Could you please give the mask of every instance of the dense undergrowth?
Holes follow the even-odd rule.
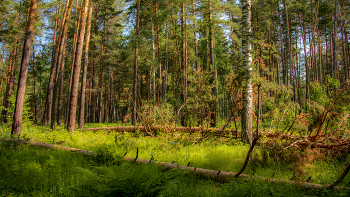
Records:
[[[176,170],[165,171],[153,164],[147,164],[139,165],[132,163],[123,162],[117,158],[103,152],[97,157],[89,156],[85,156],[60,150],[49,150],[38,147],[32,147],[6,141],[0,141],[0,194],[3,196],[285,196],[316,195],[325,196],[348,195],[344,192],[307,190],[293,185],[264,182],[257,180],[244,180],[238,179],[228,183],[219,183],[208,180],[204,180],[195,176],[187,176],[186,171],[175,169]]]
[[[141,133],[109,133],[105,131],[92,132],[88,131],[77,131],[71,134],[60,128],[53,131],[45,127],[32,127],[22,132],[21,138],[28,140],[59,144],[66,146],[95,151],[100,153],[95,159],[60,151],[54,151],[11,145],[2,142],[1,159],[2,170],[1,181],[2,189],[8,196],[11,192],[18,193],[31,193],[35,196],[41,190],[63,196],[76,191],[80,195],[85,193],[95,195],[99,194],[108,196],[109,189],[105,190],[103,185],[117,189],[113,192],[119,192],[117,185],[123,185],[127,178],[131,182],[137,182],[136,190],[125,195],[132,196],[137,192],[145,193],[142,188],[148,182],[139,178],[140,171],[149,172],[148,177],[152,174],[160,176],[156,180],[166,179],[156,183],[148,183],[158,185],[161,189],[156,189],[151,192],[163,191],[160,193],[170,195],[183,195],[177,190],[184,191],[191,193],[188,195],[196,196],[195,190],[190,187],[198,188],[201,192],[206,184],[215,189],[207,191],[210,195],[220,192],[220,196],[231,187],[226,188],[226,184],[219,184],[192,177],[188,177],[178,172],[168,172],[164,174],[157,171],[156,167],[144,167],[125,163],[121,164],[120,159],[125,155],[131,157],[136,157],[136,147],[139,147],[139,158],[149,159],[153,156],[158,161],[170,162],[174,161],[178,164],[209,169],[237,172],[241,167],[249,147],[234,139],[229,140],[212,138],[199,143],[193,143],[198,136],[178,133],[168,134],[158,133],[157,137],[153,138],[145,136]],[[338,178],[349,159],[345,156],[336,158],[315,158],[315,154],[311,150],[298,154],[292,154],[288,151],[282,152],[276,146],[269,149],[264,149],[257,147],[244,174],[282,179],[291,179],[305,181],[310,175],[312,183],[329,184]],[[239,186],[256,188],[250,185],[260,184],[265,188],[265,183],[255,180],[248,183],[244,181],[234,182]],[[9,137],[9,128],[3,127],[0,133],[0,137]],[[179,182],[171,186],[163,186],[175,178]],[[115,181],[113,177],[124,177],[122,182]],[[345,185],[349,182],[350,178],[346,177],[341,185]],[[136,173],[133,175],[126,175],[124,171]],[[268,190],[266,195],[275,195]],[[19,177],[10,178],[18,173]],[[245,193],[244,189],[236,190]],[[32,188],[46,188],[37,190]],[[32,183],[31,179],[38,180]],[[125,187],[133,184],[127,183]],[[13,184],[8,184],[10,179]],[[303,192],[298,190],[293,193]],[[234,190],[227,193],[233,194]],[[276,184],[277,188],[282,187]],[[299,155],[304,155],[303,159]],[[187,182],[184,186],[182,182]]]

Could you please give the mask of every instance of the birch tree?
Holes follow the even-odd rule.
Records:
[[[252,126],[253,104],[253,100],[252,75],[252,58],[250,38],[251,36],[251,0],[242,0],[242,24],[243,28],[242,46],[243,66],[242,64],[243,71],[242,76],[243,74],[243,106],[241,118],[242,131],[241,138],[242,142],[251,144],[253,140]]]

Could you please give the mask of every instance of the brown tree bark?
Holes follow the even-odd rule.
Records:
[[[286,75],[285,72],[286,68],[284,67],[286,67],[285,60],[284,43],[283,38],[282,21],[282,14],[280,10],[281,9],[278,9],[279,17],[279,27],[280,43],[280,49],[282,69],[282,80],[284,85],[287,85]],[[278,76],[279,78],[279,74],[278,72]]]
[[[30,8],[28,18],[24,40],[25,40],[23,48],[22,58],[20,71],[18,85],[16,101],[12,127],[11,136],[19,136],[21,135],[22,123],[23,109],[25,93],[27,75],[29,60],[30,62],[30,53],[32,41],[33,32],[35,19],[37,8],[37,0],[31,0]]]
[[[62,53],[62,60],[60,72],[60,89],[58,99],[58,104],[57,115],[58,113],[57,122],[58,126],[61,126],[63,113],[63,96],[64,78],[64,74],[65,58],[65,54],[66,40],[64,40],[64,45]],[[65,35],[65,39],[67,36],[68,35]]]
[[[65,120],[65,128],[68,129],[68,125],[70,120],[69,117],[69,108],[71,99],[70,99],[72,90],[73,76],[74,68],[76,57],[77,36],[77,35],[81,27],[79,22],[81,19],[81,12],[78,12],[79,9],[78,8],[79,0],[76,0],[76,6],[75,4],[76,13],[78,16],[75,21],[75,27],[76,31],[74,32],[73,39],[73,46],[72,59],[72,63],[70,75],[70,80],[68,88],[67,107]],[[82,5],[83,1],[80,1],[80,7],[82,7]]]
[[[157,48],[156,53],[158,65],[158,77],[159,81],[157,85],[157,93],[158,91],[157,97],[157,101],[160,102],[161,102],[162,94],[162,67],[161,63],[160,48],[160,37],[159,24],[158,9],[158,5],[159,4],[155,3],[155,9],[154,7],[156,20],[155,26],[156,40],[157,44]]]
[[[63,57],[62,55],[65,48],[65,42],[67,34],[69,22],[69,19],[71,11],[73,0],[67,0],[66,5],[66,7],[64,13],[64,18],[62,19],[62,23],[58,44],[56,49],[56,53],[57,57],[55,57],[56,69],[56,76],[54,79],[52,95],[52,99],[51,116],[50,121],[51,119],[51,124],[50,128],[53,129],[55,128],[56,116],[56,109],[57,93],[59,84],[58,83],[59,73]]]
[[[214,61],[215,63],[214,57],[214,53],[213,34],[213,30],[212,11],[212,5],[211,0],[208,1],[209,5],[209,36],[210,64],[210,70],[212,73],[212,79],[210,80],[212,85],[213,85],[212,92],[211,111],[210,115],[211,121],[210,126],[212,127],[216,127],[216,103],[217,91],[215,83],[216,83],[216,73],[215,66]]]
[[[37,124],[38,120],[38,116],[37,103],[37,94],[36,81],[36,77],[35,62],[35,58],[34,37],[33,40],[33,54],[32,58],[33,66],[32,71],[33,75],[33,79],[34,85],[33,83],[34,89],[34,124]]]
[[[293,54],[292,49],[292,41],[290,28],[289,15],[288,6],[286,0],[284,0],[284,5],[286,13],[287,30],[288,48],[289,56],[288,54],[289,59],[290,77],[290,83],[293,87],[293,94],[292,101],[295,101],[295,94],[294,73],[294,65],[292,59]],[[286,72],[286,75],[288,75],[288,72]]]
[[[98,116],[98,122],[101,123],[103,122],[103,88],[104,70],[104,55],[105,53],[104,46],[102,43],[101,47],[101,51],[100,66],[100,75],[98,87],[98,108],[97,106],[98,112],[97,111]],[[104,38],[103,39],[104,41]]]
[[[305,99],[310,99],[310,95],[309,82],[309,67],[307,59],[306,48],[306,35],[304,26],[303,26],[299,14],[299,23],[300,27],[302,30],[302,35],[304,54],[305,70],[305,83],[306,87],[305,88],[306,94]]]
[[[92,43],[93,52],[92,65],[92,76],[91,81],[92,79],[91,85],[91,89],[94,90],[95,86],[95,78],[96,74],[95,69],[96,65],[95,61],[96,57],[96,45],[94,40]],[[92,91],[91,94],[90,111],[90,122],[94,122],[95,120],[95,103],[95,91]],[[96,32],[93,34],[96,35]]]
[[[6,83],[4,96],[3,105],[6,109],[5,108],[2,112],[2,119],[4,123],[7,123],[8,121],[7,117],[8,115],[8,111],[6,110],[9,106],[9,102],[8,100],[11,95],[11,91],[13,83],[12,84],[13,80],[12,79],[14,74],[15,60],[15,53],[12,49],[12,51],[10,51],[9,62],[7,74],[6,79]],[[16,52],[16,49],[15,50]]]
[[[57,46],[56,43],[59,42],[62,38],[61,36],[63,32],[62,30],[64,25],[66,13],[64,13],[64,16],[61,23],[61,31],[60,36],[57,37],[58,26],[57,28],[58,18],[55,22],[55,29],[54,34],[52,60],[51,71],[48,85],[46,98],[44,115],[43,120],[43,124],[44,126],[48,125],[51,121],[52,109],[52,103],[54,87],[54,81],[56,77],[56,73],[57,61],[59,50],[59,43]],[[67,1],[65,10],[67,9],[68,5],[68,0]],[[60,10],[59,6],[57,13],[59,15]]]
[[[337,0],[335,0],[334,18],[333,23],[334,24],[333,29],[333,57],[332,61],[333,59],[332,74],[332,78],[338,77],[336,76],[337,68],[337,64],[336,47],[336,46],[337,28],[336,30],[337,26]]]
[[[77,40],[76,53],[75,57],[76,59],[74,62],[74,68],[72,86],[72,90],[70,98],[69,114],[68,131],[72,132],[75,130],[76,114],[77,101],[80,70],[82,52],[83,48],[84,37],[85,31],[85,27],[87,15],[88,10],[89,0],[83,0],[82,4],[81,17],[80,24],[79,26],[81,27],[77,35]]]
[[[91,22],[93,6],[93,5],[91,2],[89,9],[88,17],[87,26],[85,37],[85,42],[84,59],[84,63],[82,76],[80,101],[80,105],[79,122],[78,124],[80,129],[82,129],[84,125],[84,118],[85,100],[85,94],[86,80],[87,70],[89,59],[88,61],[89,46],[90,38]]]
[[[165,103],[166,101],[167,85],[166,86],[167,81],[168,69],[168,31],[169,29],[168,24],[169,26],[168,21],[167,19],[166,24],[166,30],[165,28],[166,33],[165,38],[166,36],[165,41],[165,46],[164,63],[164,71],[165,71],[163,79],[163,89],[162,87],[163,91],[162,96],[163,96],[162,98]]]
[[[195,4],[195,0],[192,1],[193,5],[193,15],[194,19],[193,26],[194,31],[193,33],[194,37],[194,41],[195,57],[196,57],[195,62],[195,69],[198,70],[199,63],[198,58],[198,54],[197,39],[197,29],[196,31],[197,26],[196,11]]]
[[[132,94],[133,103],[132,112],[132,125],[136,125],[137,104],[137,74],[138,62],[137,57],[138,59],[138,47],[139,31],[140,13],[139,15],[140,9],[140,0],[137,0],[137,8],[136,19],[136,23],[135,42],[135,48],[134,67],[134,74]]]

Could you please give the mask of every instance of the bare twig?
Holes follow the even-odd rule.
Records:
[[[297,141],[296,141],[290,145],[284,148],[285,149],[287,149],[293,146],[298,143],[305,142],[305,139]]]

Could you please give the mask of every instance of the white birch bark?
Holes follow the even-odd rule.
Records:
[[[251,35],[251,0],[242,0],[242,14],[243,36],[242,40],[243,70],[243,106],[241,118],[242,131],[241,138],[242,142],[252,144],[253,139],[252,126],[253,104],[253,99],[252,76],[252,69],[253,69],[251,65],[252,61],[252,56],[250,39]]]

